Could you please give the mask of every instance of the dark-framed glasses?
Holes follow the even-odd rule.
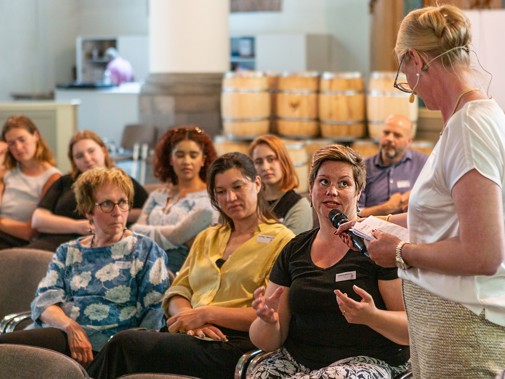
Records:
[[[403,92],[407,93],[411,93],[413,92],[410,86],[407,82],[398,82],[398,79],[400,75],[400,71],[405,58],[407,54],[404,54],[401,59],[400,62],[396,75],[394,80],[393,87]],[[404,77],[402,74],[402,78]]]
[[[111,213],[116,205],[118,206],[120,210],[124,211],[128,211],[130,209],[130,205],[127,199],[121,199],[117,202],[114,202],[110,200],[105,200],[101,202],[96,202],[95,205],[100,207],[101,211],[105,213]]]

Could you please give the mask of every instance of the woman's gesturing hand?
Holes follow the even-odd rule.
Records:
[[[253,309],[255,309],[257,316],[264,321],[271,324],[275,323],[279,321],[278,313],[278,309],[281,296],[284,290],[282,287],[276,289],[271,296],[265,298],[265,287],[262,286],[254,291],[254,297],[255,299],[252,304]]]
[[[358,302],[348,297],[348,295],[338,290],[334,291],[339,308],[343,315],[349,323],[368,325],[374,316],[374,313],[377,309],[371,295],[360,287],[354,285],[353,288],[354,292],[360,296],[362,300]]]

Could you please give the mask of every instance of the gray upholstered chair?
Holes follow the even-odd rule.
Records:
[[[19,379],[59,378],[72,379],[84,379],[89,377],[83,367],[74,360],[67,356],[58,352],[43,348],[23,345],[7,344],[0,344],[0,378]]]
[[[38,284],[45,274],[49,263],[53,255],[53,252],[35,249],[17,248],[0,250],[0,333],[5,332],[13,319],[19,320],[19,312],[27,312],[30,308],[30,304],[33,299]]]

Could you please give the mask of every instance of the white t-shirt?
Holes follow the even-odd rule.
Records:
[[[505,199],[503,195],[505,180],[505,115],[495,101],[486,99],[469,102],[450,119],[444,132],[427,161],[412,190],[409,203],[408,224],[411,243],[432,243],[457,236],[459,232],[459,224],[451,193],[454,186],[463,175],[473,169],[477,170],[480,174],[496,183],[502,190],[502,203]],[[400,277],[411,281],[431,292],[445,298],[462,304],[478,315],[485,309],[485,316],[489,321],[505,326],[505,264],[503,261],[497,272],[491,276],[459,276],[442,274],[416,268],[398,271]],[[475,255],[477,260],[479,251]]]
[[[30,176],[26,175],[20,170],[19,165],[5,173],[4,180],[5,189],[0,206],[0,217],[8,218],[22,222],[29,222],[36,207],[41,198],[42,190],[48,179],[54,174],[60,172],[57,168],[51,167],[38,176]]]

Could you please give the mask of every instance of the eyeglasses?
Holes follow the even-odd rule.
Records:
[[[118,202],[114,202],[110,200],[106,200],[101,202],[96,202],[95,205],[100,207],[101,211],[105,213],[111,213],[116,205],[118,206],[120,210],[124,211],[128,211],[130,207],[128,200],[124,199],[120,199]]]
[[[407,54],[404,54],[402,57],[394,80],[393,87],[403,92],[407,93],[411,93],[413,92],[410,86],[407,82],[402,82],[398,83],[398,79],[402,65]]]

